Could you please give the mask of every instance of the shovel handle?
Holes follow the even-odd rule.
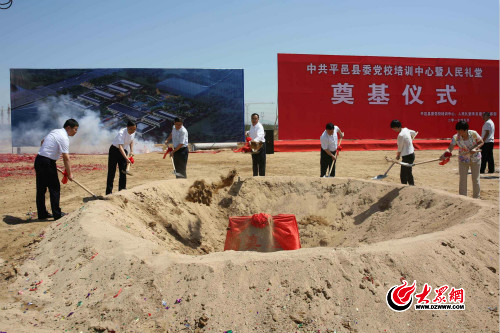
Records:
[[[420,162],[412,164],[415,166],[416,165],[428,163],[442,160],[439,158],[435,159],[434,159]]]
[[[87,192],[94,197],[98,197],[97,196],[84,186],[76,180],[74,178],[72,181],[78,185]],[[57,169],[61,174],[65,174],[64,173],[61,169],[57,168]]]
[[[385,177],[389,171],[390,171],[393,166],[394,166],[395,162],[392,162],[391,166],[390,166],[384,174]]]
[[[176,174],[175,163],[174,165],[173,157],[171,157],[171,160],[173,168],[173,173]]]

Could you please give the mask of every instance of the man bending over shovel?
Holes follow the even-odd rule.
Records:
[[[413,144],[413,140],[418,133],[414,131],[407,128],[402,128],[402,123],[398,120],[392,120],[391,123],[391,129],[398,133],[399,133],[397,139],[398,151],[396,156],[396,160],[399,160],[402,155],[402,162],[407,163],[411,165],[415,161],[415,157]],[[400,175],[401,183],[404,184],[414,185],[414,178],[412,172],[412,167],[402,165]]]
[[[77,133],[79,125],[77,121],[73,119],[69,119],[64,123],[63,128],[53,130],[42,140],[40,149],[35,159],[34,166],[36,174],[36,199],[38,218],[42,220],[52,217],[56,220],[67,214],[62,212],[59,205],[60,199],[60,185],[57,171],[56,162],[62,154],[67,174],[67,178],[73,182],[73,179],[69,157],[69,137],[73,136]],[[51,206],[52,210],[52,215],[46,210],[45,201],[45,195],[47,187],[49,189]]]
[[[344,135],[340,129],[336,126],[331,123],[327,123],[326,128],[320,138],[321,146],[320,169],[320,177],[335,177],[335,165],[334,161],[336,161],[338,144],[337,143],[337,135],[339,135],[342,139]]]
[[[174,162],[176,178],[187,178],[186,170],[188,158],[188,133],[187,129],[183,125],[183,120],[180,118],[174,118],[174,125],[172,131],[168,137],[165,141],[165,145],[167,145],[168,141],[172,140],[173,146],[173,150],[169,153]]]
[[[119,169],[119,191],[126,189],[126,178],[127,174],[126,170],[131,161],[130,159],[133,154],[133,149],[135,134],[137,127],[135,123],[129,120],[126,127],[121,129],[115,137],[109,150],[108,161],[108,170],[106,191],[106,195],[111,194],[113,189],[113,185],[117,164]],[[127,150],[130,146],[130,155]]]

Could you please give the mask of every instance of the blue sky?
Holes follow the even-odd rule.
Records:
[[[245,77],[245,102],[277,102],[277,53],[299,53],[316,54],[499,59],[499,4],[498,0],[470,1],[455,0],[383,1],[364,0],[348,1],[294,1],[233,1],[105,0],[14,0],[11,8],[0,12],[0,107],[10,105],[9,88],[9,68],[86,68],[105,67],[204,68],[243,68]],[[251,112],[265,112],[267,120],[274,117],[276,105],[250,105]]]

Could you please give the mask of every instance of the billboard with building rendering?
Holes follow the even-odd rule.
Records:
[[[163,142],[172,129],[173,119],[179,117],[184,119],[184,125],[189,130],[189,142],[227,142],[242,141],[244,137],[244,104],[243,69],[179,69],[110,68],[106,69],[10,69],[13,146],[38,146],[41,139],[37,133],[61,127],[67,118],[86,119],[87,123],[80,122],[80,126],[98,126],[104,131],[113,131],[123,126],[129,118],[137,123],[138,137],[155,142]]]

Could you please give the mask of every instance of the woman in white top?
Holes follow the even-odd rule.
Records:
[[[473,198],[480,198],[480,177],[481,153],[479,149],[483,146],[484,142],[480,135],[476,131],[470,130],[467,122],[463,121],[459,121],[456,125],[457,134],[454,135],[448,148],[440,158],[443,160],[446,158],[445,154],[450,155],[450,157],[455,146],[459,146],[459,154],[458,159],[460,180],[459,185],[459,194],[467,196],[467,177],[469,168],[471,168],[473,188]]]
[[[127,164],[131,163],[129,158],[133,153],[134,140],[137,127],[135,123],[129,120],[126,127],[121,129],[115,137],[109,150],[108,161],[108,170],[106,191],[106,195],[111,194],[113,189],[113,184],[117,165],[119,169],[119,191],[126,189],[126,172]],[[130,153],[129,155],[127,149],[130,145]]]

